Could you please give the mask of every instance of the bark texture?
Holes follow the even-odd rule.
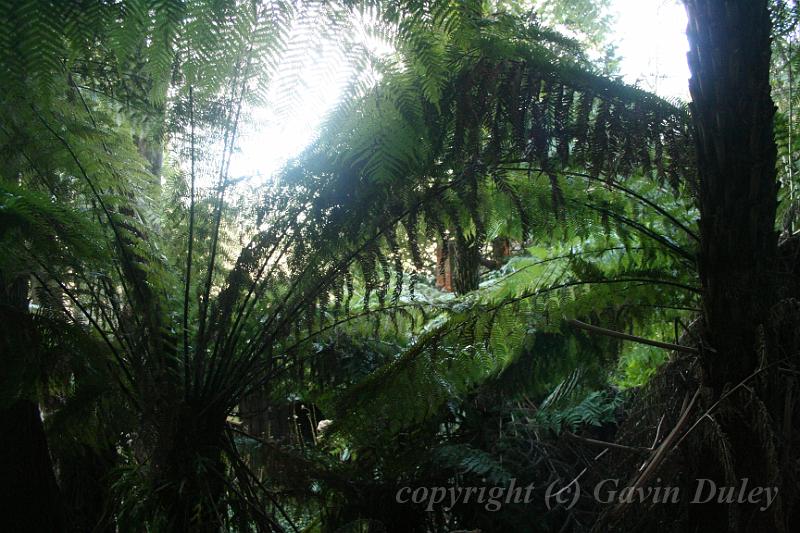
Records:
[[[687,0],[691,105],[697,146],[701,244],[698,260],[703,292],[705,331],[700,357],[705,402],[701,410],[714,409],[713,417],[704,421],[705,445],[693,452],[698,461],[693,477],[712,477],[720,487],[747,478],[757,486],[779,486],[779,499],[769,512],[759,512],[755,504],[709,504],[690,508],[690,523],[695,530],[766,531],[790,531],[788,516],[794,498],[788,457],[778,459],[792,435],[780,435],[792,412],[786,379],[778,371],[778,362],[786,359],[777,289],[783,283],[778,274],[778,234],[775,228],[778,186],[773,123],[776,108],[770,94],[771,22],[767,0]]]
[[[710,344],[717,352],[707,356],[709,376],[716,388],[743,380],[758,367],[759,329],[768,325],[770,309],[775,303],[775,267],[777,256],[777,234],[775,227],[778,187],[773,123],[775,108],[770,91],[770,20],[766,0],[691,0],[686,2],[689,21],[687,32],[690,41],[689,64],[691,72],[690,88],[698,156],[701,245],[699,264],[704,293],[704,309]]]

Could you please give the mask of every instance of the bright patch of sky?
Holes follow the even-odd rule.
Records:
[[[683,5],[675,0],[613,0],[612,11],[616,18],[614,41],[617,43],[617,52],[622,57],[621,70],[625,81],[667,98],[689,99],[688,86],[689,73],[686,56],[688,48],[685,32],[687,21],[687,16]]]
[[[241,132],[231,166],[230,178],[247,177],[246,181],[253,185],[269,179],[286,161],[300,152],[313,140],[327,113],[333,109],[340,98],[351,74],[336,44],[322,39],[316,41],[314,47],[287,59],[296,75],[278,81],[272,88],[266,106],[253,112],[251,121]],[[613,40],[621,57],[621,72],[625,81],[664,97],[688,99],[688,68],[686,62],[687,43],[685,34],[686,14],[682,5],[676,0],[612,0],[610,10],[615,19]]]
[[[327,113],[331,111],[339,100],[349,79],[351,72],[335,43],[322,41],[313,49],[300,52],[280,65],[276,71],[291,71],[297,74],[277,78],[270,89],[265,105],[252,111],[248,122],[237,142],[238,153],[234,154],[231,164],[230,177],[249,176],[260,182],[266,180],[290,158],[298,154],[312,141]]]

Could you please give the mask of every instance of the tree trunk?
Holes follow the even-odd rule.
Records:
[[[773,136],[774,104],[771,97],[769,79],[770,57],[770,21],[766,0],[695,0],[686,2],[689,19],[688,34],[691,48],[689,53],[691,105],[697,140],[699,181],[701,246],[699,264],[704,293],[704,311],[711,344],[718,352],[708,358],[709,377],[718,390],[726,383],[738,383],[758,367],[759,329],[768,323],[768,314],[775,303],[775,266],[777,258],[777,234],[775,227],[777,196],[776,147]]]
[[[736,480],[747,477],[756,486],[780,486],[781,501],[767,512],[759,512],[756,506],[693,506],[692,523],[703,530],[728,526],[729,530],[763,531],[786,529],[787,496],[792,491],[775,458],[785,389],[779,385],[777,367],[779,334],[772,318],[778,299],[776,269],[778,254],[775,222],[777,199],[776,147],[773,136],[774,104],[771,97],[769,76],[771,23],[766,0],[686,0],[688,23],[691,107],[696,137],[701,239],[699,265],[702,287],[706,345],[701,352],[701,362],[710,394],[705,409],[738,383],[747,382],[715,407],[714,420],[721,429],[718,436],[708,440],[708,450],[696,450],[700,465],[696,477],[716,477],[722,486],[731,474],[729,466],[719,459],[723,445],[732,453]]]
[[[180,405],[157,426],[158,440],[152,457],[154,480],[153,486],[158,488],[159,518],[165,521],[159,525],[159,530],[172,533],[214,533],[220,530],[225,520],[224,507],[221,503],[225,467],[222,457],[225,420],[224,415],[198,415],[203,405]]]
[[[475,239],[466,239],[461,235],[457,233],[456,238],[455,254],[453,256],[453,287],[456,294],[462,295],[478,289],[480,277],[480,262],[481,256],[479,242]]]
[[[19,532],[58,532],[64,530],[64,519],[61,501],[38,404],[34,401],[23,396],[0,406],[0,499],[5,510],[0,515],[0,530]],[[18,342],[24,334],[20,318],[22,314],[27,313],[27,280],[18,278],[8,283],[0,272],[0,365],[10,364],[7,359],[15,355],[12,350],[25,350],[25,342]]]
[[[34,402],[24,399],[20,399],[10,406],[0,410],[0,487],[0,498],[5,509],[0,516],[0,529],[5,531],[24,532],[64,531],[64,524],[58,488],[53,471],[38,405]]]

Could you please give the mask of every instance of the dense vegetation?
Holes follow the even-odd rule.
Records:
[[[638,530],[791,531],[797,526],[797,442],[798,262],[795,92],[797,5],[785,2],[688,0],[692,104],[668,101],[618,81],[602,1],[538,2],[539,14],[518,2],[125,0],[57,2],[30,0],[0,2],[0,247],[0,494],[7,507],[0,520],[8,531],[634,531]],[[341,103],[327,118],[316,140],[273,178],[253,188],[229,172],[241,131],[259,106],[290,114],[304,52],[321,40],[335,43],[353,76]],[[765,512],[748,503],[670,506],[597,502],[590,487],[608,477],[635,488],[667,482],[687,489],[699,478],[780,488],[778,498]],[[500,486],[535,484],[530,504],[452,506],[398,501],[401,487]],[[544,492],[551,484],[582,489],[575,504],[549,505]]]

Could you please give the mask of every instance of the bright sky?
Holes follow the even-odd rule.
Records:
[[[239,137],[238,146],[239,152],[231,160],[230,177],[253,176],[255,181],[264,181],[280,168],[287,160],[301,152],[313,139],[326,114],[335,107],[349,79],[349,70],[341,67],[345,63],[333,46],[324,45],[302,57],[303,66],[296,70],[300,75],[283,83],[276,83],[270,92],[270,102],[279,102],[278,109],[268,101],[266,108],[255,110],[253,120]]]
[[[256,122],[243,131],[238,143],[239,152],[234,155],[231,166],[231,177],[253,176],[251,183],[265,180],[280,168],[286,160],[297,154],[311,142],[324,117],[335,105],[347,81],[348,70],[341,67],[342,63],[333,46],[320,42],[302,59],[304,64],[297,84],[289,88],[294,97],[288,111],[275,113],[272,108],[260,110],[255,113]],[[617,52],[622,57],[621,68],[625,81],[668,98],[688,99],[688,81],[689,75],[686,59],[688,44],[685,37],[686,15],[684,8],[677,0],[613,0],[611,9],[616,18],[614,41],[618,44]],[[287,86],[277,85],[274,89],[276,94]]]
[[[689,99],[688,88],[689,73],[686,56],[688,45],[685,34],[687,16],[684,8],[678,0],[612,0],[612,10],[616,16],[615,40],[618,44],[618,53],[622,58],[621,70],[627,83],[636,84],[663,97]]]

